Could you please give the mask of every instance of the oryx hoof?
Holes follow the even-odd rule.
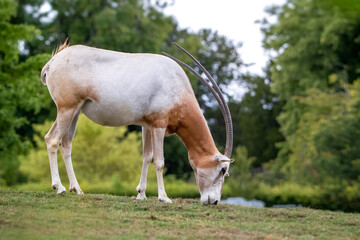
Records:
[[[52,187],[55,191],[56,189],[56,193],[59,194],[66,194],[66,190],[65,187],[60,184],[61,185],[57,184],[53,184]]]
[[[79,195],[84,195],[84,194],[80,187],[78,186],[72,186],[74,187],[70,187],[69,190],[70,192],[74,192]]]
[[[161,202],[168,203],[172,203],[172,200],[170,198],[166,197],[158,197],[158,200]]]
[[[147,198],[145,194],[145,192],[141,193],[138,193],[137,197],[135,198],[138,200],[146,200]]]

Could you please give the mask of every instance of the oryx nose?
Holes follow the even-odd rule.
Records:
[[[208,195],[208,200],[207,204],[210,205],[210,204],[217,205],[218,204],[218,200],[216,200],[212,203],[211,204],[210,195]]]

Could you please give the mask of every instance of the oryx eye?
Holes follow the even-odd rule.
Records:
[[[223,167],[225,168],[221,168],[221,169],[214,181],[214,182],[218,182],[218,181],[222,180],[226,173],[227,169],[228,168]]]

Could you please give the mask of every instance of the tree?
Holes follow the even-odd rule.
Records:
[[[306,108],[298,97],[305,97],[312,88],[323,90],[335,87],[334,83],[328,80],[333,74],[347,83],[355,81],[360,75],[360,64],[358,60],[358,53],[360,49],[360,23],[358,15],[359,3],[350,0],[344,1],[289,0],[284,6],[270,8],[268,12],[278,17],[278,22],[274,24],[269,24],[264,20],[263,31],[265,35],[264,46],[268,49],[276,52],[277,56],[272,59],[270,66],[271,79],[273,83],[272,90],[285,105],[278,117],[281,128],[281,133],[285,136],[285,141],[279,144],[280,150],[276,161],[278,166],[282,166],[292,158],[294,143],[298,141],[296,134],[299,130],[301,120],[306,114]],[[353,4],[350,8],[349,2]]]
[[[172,18],[166,16],[158,10],[157,5],[148,4],[142,0],[97,0],[90,2],[83,0],[74,0],[47,1],[51,9],[47,12],[40,12],[40,6],[47,2],[43,0],[34,0],[29,3],[22,4],[18,11],[22,17],[18,20],[35,24],[38,28],[42,30],[42,35],[25,46],[31,55],[41,52],[51,52],[56,45],[68,38],[70,39],[71,44],[83,44],[113,50],[127,52],[155,52],[159,53],[162,46],[170,32],[172,32],[175,25]]]
[[[48,95],[41,86],[39,79],[39,73],[42,67],[48,59],[50,55],[37,55],[29,58],[25,61],[19,62],[19,43],[32,39],[41,33],[34,27],[22,24],[11,24],[11,17],[15,15],[17,6],[15,2],[10,0],[5,0],[0,2],[0,68],[1,69],[0,76],[0,175],[0,185],[10,185],[18,182],[20,177],[18,169],[19,167],[18,155],[26,153],[30,144],[30,140],[27,135],[22,133],[25,125],[29,124],[29,119],[27,119],[25,112],[39,112],[45,101],[45,99]]]
[[[329,182],[335,183],[340,182],[346,182],[348,185],[357,180],[360,175],[359,160],[360,156],[359,145],[359,130],[360,116],[358,112],[360,93],[359,83],[351,84],[347,84],[340,82],[338,87],[327,90],[309,89],[306,97],[296,97],[299,102],[304,106],[304,113],[300,120],[298,129],[294,135],[294,141],[290,145],[291,153],[287,162],[280,167],[281,170],[286,177],[292,181],[304,184],[304,183],[325,184]]]
[[[264,77],[246,75],[243,77],[246,84],[247,90],[240,103],[231,102],[230,109],[233,115],[234,123],[234,145],[239,146],[240,145],[246,147],[248,156],[255,157],[252,167],[260,168],[262,164],[270,161],[276,158],[278,151],[276,143],[284,140],[279,130],[279,125],[276,119],[277,116],[280,112],[282,104],[274,93],[271,92],[271,82],[268,76]]]
[[[240,68],[242,67],[243,63],[237,49],[237,47],[233,41],[224,36],[219,35],[219,34],[208,29],[200,30],[199,32],[200,41],[204,43],[205,48],[200,51],[199,60],[207,69],[219,86],[229,103],[232,99],[232,97],[227,91],[227,87],[232,84],[236,85],[240,83],[241,77]],[[196,91],[195,92],[201,107],[204,111],[205,118],[207,119],[209,126],[217,146],[225,147],[226,132],[224,119],[215,98],[203,84],[198,81],[198,85],[195,87]]]

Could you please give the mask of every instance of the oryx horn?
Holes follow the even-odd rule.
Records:
[[[187,51],[176,43],[172,43],[176,46],[189,56],[199,68],[207,77],[209,79],[210,83],[204,79],[201,75],[188,65],[172,56],[164,52],[162,53],[185,67],[198,77],[201,82],[206,86],[215,97],[219,105],[225,121],[226,131],[226,145],[224,155],[231,159],[233,143],[233,129],[231,116],[230,111],[227,105],[223,95],[219,87],[208,71],[202,65],[202,64]]]

